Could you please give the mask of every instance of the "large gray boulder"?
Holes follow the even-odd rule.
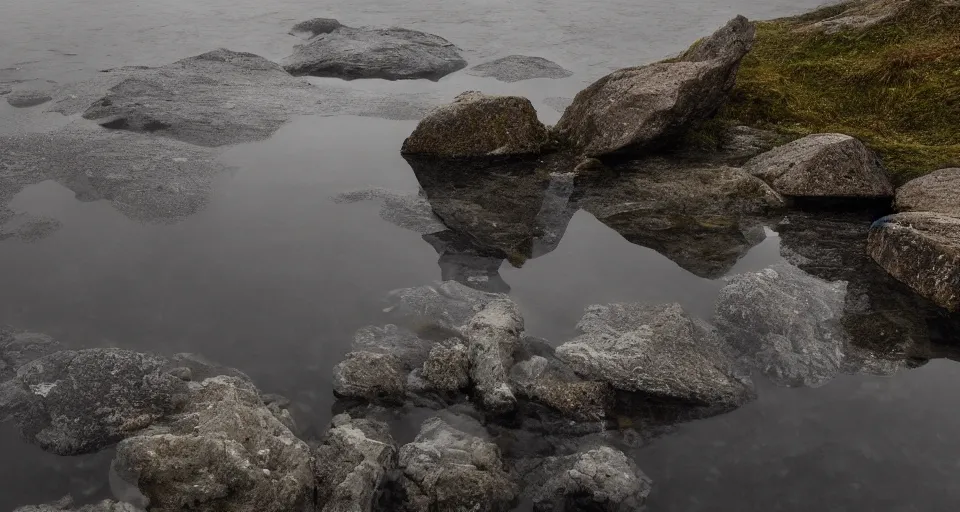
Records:
[[[354,419],[344,413],[333,418],[331,428],[314,454],[314,468],[317,480],[316,503],[320,512],[371,512],[388,474],[396,467],[398,449],[385,423],[364,419]]]
[[[506,299],[499,299],[489,303],[473,317],[466,329],[469,353],[471,380],[484,408],[496,413],[510,412],[516,405],[516,398],[510,385],[509,374],[514,362],[513,355],[520,346],[520,339],[524,326],[518,307],[513,301]]]
[[[548,130],[539,120],[535,109],[528,99],[515,96],[492,96],[473,91],[468,91],[457,96],[453,103],[435,109],[422,119],[414,131],[404,142],[401,151],[405,154],[451,158],[531,154],[538,153],[549,140]]]
[[[149,501],[151,510],[196,510],[250,512],[286,512],[306,510],[311,505],[315,487],[310,448],[281,423],[264,404],[256,388],[247,381],[235,377],[219,376],[191,385],[190,396],[182,412],[154,430],[125,440],[118,445],[113,467],[119,477],[138,488]]]
[[[718,110],[734,85],[741,59],[752,49],[755,27],[745,17],[738,16],[677,60],[618,70],[602,78],[578,94],[555,127],[554,133],[586,155],[593,156],[640,150],[665,144],[695,123],[711,116]]]
[[[807,136],[759,155],[745,164],[744,170],[766,181],[778,192],[786,196],[803,197],[879,198],[893,197],[893,188],[888,176],[878,156],[857,139],[843,134],[828,133]]]
[[[491,77],[504,82],[514,82],[538,78],[545,78],[556,79],[569,77],[573,74],[558,64],[541,57],[518,55],[511,55],[472,67],[466,72],[472,75],[484,77]]]
[[[180,409],[188,399],[187,383],[165,371],[168,361],[160,357],[117,349],[89,349],[78,351],[61,351],[37,359],[19,368],[16,377],[7,383],[0,395],[0,403],[7,412],[12,413],[23,438],[47,451],[60,455],[73,455],[96,452],[138,432]]]
[[[377,78],[390,80],[421,79],[437,80],[466,66],[466,62],[460,55],[457,47],[442,37],[417,31],[400,28],[372,29],[337,26],[328,21],[303,27],[316,34],[305,43],[296,47],[293,54],[283,61],[284,68],[291,74],[341,78],[347,80]]]
[[[723,339],[742,357],[779,385],[817,387],[830,381],[839,373],[844,360],[846,341],[841,321],[844,314],[847,283],[843,281],[830,283],[812,276],[789,264],[779,264],[758,272],[736,275],[721,291],[716,305],[715,322]]]
[[[293,115],[316,112],[320,96],[318,90],[304,80],[292,77],[278,65],[254,54],[219,49],[157,68],[122,68],[110,71],[108,76],[116,82],[106,94],[89,105],[83,113],[84,118],[94,120],[106,128],[156,134],[203,146],[217,146],[266,139]]]
[[[896,190],[895,206],[898,212],[919,211],[926,211],[960,217],[960,168],[949,168],[938,170],[908,182]]]
[[[575,194],[578,205],[632,243],[653,249],[695,275],[713,279],[725,275],[743,255],[764,238],[763,224],[786,208],[783,199],[764,182],[736,168],[661,158],[648,158],[614,167],[611,172],[597,162],[577,177]]]
[[[424,422],[415,440],[401,448],[399,458],[399,467],[401,471],[400,486],[403,490],[404,498],[393,510],[412,512],[504,512],[511,510],[518,493],[518,487],[505,472],[500,452],[496,445],[480,437],[484,430],[476,421],[465,417],[453,417],[446,420],[436,417]]]
[[[890,274],[923,296],[949,311],[960,311],[960,218],[930,212],[909,212],[888,216],[876,221],[871,228],[868,238],[867,249],[871,257]]]
[[[656,398],[679,401],[701,406],[725,408],[737,407],[753,398],[752,386],[736,376],[733,361],[721,348],[711,328],[688,316],[678,304],[653,305],[636,303],[589,306],[576,328],[582,333],[556,349],[557,357],[566,363],[578,374],[590,380],[606,382],[616,389],[648,395]]]
[[[571,455],[546,458],[534,472],[527,477],[528,485],[526,492],[530,494],[534,510],[538,512],[571,511],[577,510],[607,512],[627,512],[641,510],[651,490],[652,481],[622,452],[606,445]]]

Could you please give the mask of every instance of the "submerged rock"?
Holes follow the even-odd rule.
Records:
[[[659,158],[650,158],[614,167],[610,172],[598,163],[590,171],[583,171],[577,176],[574,198],[577,204],[632,243],[656,250],[685,269],[701,277],[717,278],[727,273],[742,256],[765,238],[763,224],[785,208],[782,198],[762,181],[734,168]]]
[[[910,212],[888,216],[876,221],[870,229],[867,248],[871,257],[892,276],[911,287],[915,291],[949,311],[960,312],[960,218],[928,212]]]
[[[507,297],[500,294],[489,293],[476,290],[454,281],[446,281],[436,285],[432,285],[401,289],[390,292],[389,301],[393,304],[386,309],[394,315],[421,330],[437,330],[459,334],[471,319],[492,301]]]
[[[6,95],[6,100],[9,105],[18,108],[27,108],[40,105],[52,100],[51,96],[48,92],[36,90],[17,90]]]
[[[878,156],[857,139],[843,134],[818,134],[805,137],[762,154],[752,159],[744,166],[744,170],[762,179],[783,195],[799,197],[884,198],[893,197],[893,187]]]
[[[12,383],[15,396],[10,407],[23,438],[47,451],[60,455],[74,455],[95,452],[135,434],[159,420],[178,411],[187,399],[187,383],[163,370],[168,362],[164,358],[117,349],[90,349],[78,351],[60,351],[37,359],[21,367]]]
[[[203,146],[218,146],[266,139],[293,115],[315,112],[320,97],[317,89],[305,81],[290,76],[278,65],[254,54],[219,49],[157,68],[123,68],[109,72],[118,79],[103,97],[92,103],[83,113],[83,118],[94,120],[106,128],[156,134]]]
[[[641,304],[610,304],[589,306],[576,328],[583,334],[557,348],[557,357],[569,365],[578,374],[588,379],[608,383],[618,390],[641,393],[655,398],[679,401],[693,405],[726,408],[738,407],[753,398],[752,387],[734,375],[733,361],[721,350],[713,332],[706,326],[688,316],[678,304],[653,305]]]
[[[18,331],[0,326],[0,383],[15,376],[18,369],[30,362],[53,353],[61,349],[60,343],[46,334]]]
[[[17,239],[23,242],[29,243],[38,241],[48,237],[57,231],[62,227],[62,223],[55,219],[42,216],[37,216],[25,213],[6,215],[0,210],[0,241],[11,239]]]
[[[560,65],[541,57],[518,55],[512,55],[472,67],[467,74],[484,77],[491,77],[504,82],[514,82],[538,78],[546,78],[557,79],[572,76],[573,73],[565,69]]]
[[[377,78],[390,80],[419,79],[437,80],[466,66],[455,45],[439,36],[401,28],[369,29],[340,26],[333,29],[333,20],[326,20],[308,28],[328,30],[317,34],[302,45],[296,47],[293,54],[283,61],[284,68],[291,74],[341,78],[347,80]]]
[[[817,387],[830,381],[840,372],[845,352],[846,341],[841,323],[847,290],[847,282],[829,283],[811,276],[791,265],[780,264],[755,273],[736,275],[721,291],[717,302],[715,318],[718,329],[724,339],[735,351],[779,385]]]
[[[499,450],[496,445],[479,437],[473,433],[483,431],[482,427],[474,420],[464,417],[449,418],[450,422],[456,420],[455,426],[436,416],[424,422],[415,440],[400,449],[399,466],[402,474],[399,483],[403,496],[402,502],[389,509],[413,512],[449,512],[469,510],[475,512],[505,512],[512,509],[512,505],[518,494],[518,488],[505,471]]]
[[[344,27],[338,20],[329,18],[315,18],[295,24],[291,29],[289,34],[305,39],[309,39],[317,35],[329,33]]]
[[[513,354],[520,346],[520,336],[524,327],[523,320],[515,303],[507,299],[498,299],[487,304],[480,312],[476,314],[465,329],[468,343],[470,366],[470,376],[483,407],[495,413],[502,413],[510,411],[516,407],[516,400],[509,382],[509,375],[513,362]]]
[[[652,481],[623,452],[607,446],[603,446],[572,455],[546,458],[538,468],[528,477],[528,487],[526,492],[530,494],[534,509],[539,512],[560,511],[571,511],[626,512],[640,510],[651,490]]]
[[[317,482],[316,502],[320,512],[371,512],[388,474],[396,467],[398,449],[385,423],[364,419],[352,419],[349,415],[341,414],[333,418],[332,426],[321,444],[315,451],[314,466]]]
[[[410,330],[390,324],[381,327],[371,326],[363,327],[355,333],[352,344],[352,350],[392,355],[398,358],[408,370],[422,365],[426,361],[434,343],[421,338]]]
[[[343,398],[360,399],[370,401],[388,401],[397,402],[402,401],[406,393],[406,379],[407,371],[403,363],[396,355],[361,351],[348,353],[346,358],[333,368],[333,390],[336,395]]]
[[[895,208],[900,212],[917,211],[925,211],[960,217],[960,168],[951,168],[949,169],[942,169],[910,181],[896,190]]]
[[[528,99],[514,96],[490,96],[471,90],[457,96],[453,103],[435,109],[422,119],[415,130],[403,143],[402,153],[412,155],[424,155],[448,158],[531,154],[538,153],[549,140],[547,128],[538,120],[536,111]]]
[[[734,85],[740,61],[752,49],[755,27],[741,15],[701,42],[676,61],[622,69],[602,78],[577,95],[553,130],[556,136],[566,141],[588,156],[596,156],[629,151],[637,151],[665,144],[673,137],[680,134],[696,122],[707,118],[717,111]]]
[[[309,447],[297,438],[265,407],[254,385],[239,378],[221,376],[209,379],[191,387],[189,399],[181,414],[154,431],[127,439],[118,445],[113,467],[121,478],[137,487],[149,501],[151,510],[227,510],[239,512],[286,512],[304,510],[313,500],[314,478]]]

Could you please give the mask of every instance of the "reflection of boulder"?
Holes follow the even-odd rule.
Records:
[[[510,291],[510,287],[498,273],[504,259],[497,251],[485,251],[473,245],[468,237],[451,230],[446,230],[441,232],[424,235],[423,239],[433,246],[440,256],[438,261],[441,271],[441,280],[446,281],[450,280],[460,282],[480,290],[497,293],[506,293]]]
[[[661,158],[650,158],[616,166],[610,171],[597,164],[578,176],[574,196],[577,204],[632,243],[654,249],[687,270],[701,277],[714,278],[722,276],[752,247],[764,239],[763,224],[766,216],[779,212],[784,206],[782,198],[761,181],[735,168],[696,164]]]

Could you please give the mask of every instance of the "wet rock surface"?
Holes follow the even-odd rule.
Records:
[[[846,339],[841,325],[848,283],[841,281],[830,283],[816,278],[790,265],[780,264],[755,273],[746,273],[731,278],[729,284],[722,289],[716,305],[715,322],[725,342],[778,385],[815,387],[827,383],[840,373],[845,353]]]
[[[539,78],[561,79],[571,76],[573,73],[565,69],[560,65],[541,57],[518,55],[512,55],[475,66],[469,69],[466,73],[477,76],[491,77],[503,82],[514,82]]]
[[[641,304],[611,304],[589,306],[576,328],[583,334],[557,347],[556,355],[578,374],[589,379],[608,383],[618,390],[640,393],[657,398],[710,407],[735,408],[753,398],[752,386],[736,376],[733,361],[722,349],[711,328],[688,316],[678,304],[655,305]]]
[[[592,511],[626,512],[641,509],[651,490],[651,480],[622,452],[606,445],[571,455],[545,458],[525,479],[528,485],[525,491],[530,495],[534,510],[538,512],[583,510]]]
[[[495,413],[509,412],[516,407],[516,399],[509,382],[509,374],[514,362],[513,355],[518,350],[524,325],[516,304],[508,299],[497,299],[489,303],[473,317],[465,330],[468,342],[470,366],[470,376],[484,408]]]
[[[383,29],[355,28],[334,25],[335,19],[316,23],[311,20],[306,28],[315,34],[305,43],[296,47],[293,54],[283,61],[284,68],[291,74],[341,78],[347,80],[377,78],[391,80],[420,79],[437,80],[466,66],[455,45],[441,37],[417,31],[394,27]]]
[[[538,153],[548,141],[548,130],[538,119],[536,111],[528,99],[514,96],[492,96],[473,91],[458,94],[453,103],[436,108],[420,121],[416,129],[404,142],[401,150],[403,154],[450,158],[531,154]]]
[[[468,417],[448,415],[444,418],[436,417],[424,422],[415,440],[401,448],[399,456],[399,467],[402,473],[398,485],[401,490],[402,500],[389,509],[415,512],[471,510],[481,512],[505,512],[511,509],[519,491],[518,487],[509,477],[505,471],[500,452],[496,445],[480,437],[484,431],[480,424]]]
[[[843,134],[818,134],[805,137],[757,156],[745,164],[744,170],[764,180],[780,193],[787,196],[804,197],[885,198],[893,197],[893,188],[878,156],[857,139]]]
[[[936,171],[910,181],[896,190],[895,206],[899,212],[917,211],[925,211],[960,217],[960,168],[950,168]]]
[[[388,474],[396,467],[398,449],[389,432],[388,426],[381,422],[364,419],[353,419],[349,415],[341,414],[333,418],[331,428],[322,443],[316,450],[314,456],[314,469],[317,480],[317,491],[315,499],[320,512],[369,512],[373,510]]]
[[[181,510],[187,508],[260,512],[302,510],[312,502],[314,478],[309,447],[293,435],[264,404],[256,388],[248,382],[235,377],[218,376],[191,387],[189,398],[181,413],[168,421],[160,428],[125,440],[118,445],[113,468],[126,481],[136,486],[149,501],[151,510]]]
[[[182,407],[187,399],[187,384],[178,378],[163,371],[167,361],[163,358],[117,349],[89,349],[78,351],[60,351],[37,359],[20,367],[9,391],[14,397],[8,404],[23,438],[47,451],[61,455],[74,455],[98,451],[138,432]]]
[[[9,105],[18,108],[27,108],[37,106],[53,100],[51,96],[48,92],[37,90],[17,90],[6,95],[6,100]]]
[[[867,246],[870,256],[891,275],[909,286],[920,295],[929,299],[949,311],[960,312],[960,218],[933,213],[911,212],[893,215],[880,219],[871,227]]]
[[[638,151],[664,144],[696,122],[707,118],[717,111],[734,84],[740,61],[752,49],[755,27],[743,17],[737,17],[675,61],[622,69],[604,77],[579,93],[554,128],[554,134],[588,156],[596,156],[622,152]]]

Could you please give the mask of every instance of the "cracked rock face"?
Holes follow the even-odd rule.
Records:
[[[314,469],[317,480],[316,502],[321,512],[371,512],[388,474],[397,466],[397,447],[385,423],[363,419],[353,419],[348,415],[342,414],[333,418],[331,429],[315,452]]]

